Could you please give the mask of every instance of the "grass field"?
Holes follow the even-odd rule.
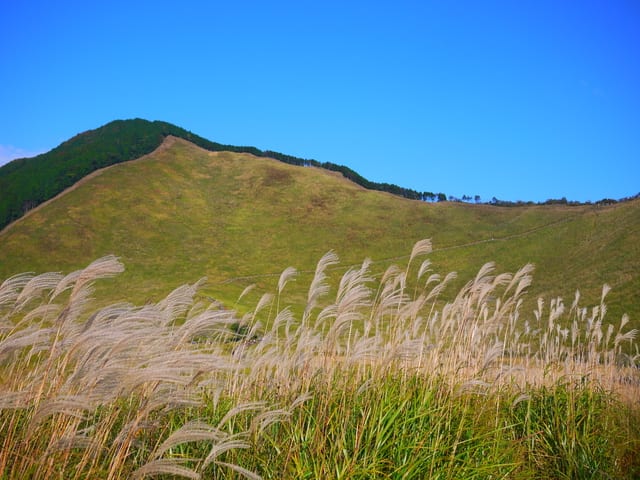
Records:
[[[326,170],[293,166],[245,154],[204,151],[182,140],[172,139],[146,158],[106,169],[0,232],[0,323],[0,479],[29,478],[293,478],[519,478],[637,478],[640,474],[640,363],[636,337],[640,322],[640,278],[640,200],[608,206],[531,206],[511,208],[453,203],[428,204],[366,190]]]
[[[514,271],[531,262],[537,268],[527,309],[533,311],[538,296],[560,296],[570,302],[578,288],[586,301],[597,302],[604,282],[613,287],[608,297],[610,316],[619,319],[628,312],[633,326],[640,326],[640,305],[636,298],[640,283],[639,200],[605,207],[530,206],[514,208],[453,203],[429,204],[366,190],[324,169],[297,167],[245,154],[205,151],[182,140],[172,139],[162,149],[140,160],[112,167],[0,232],[0,279],[25,271],[72,271],[104,255],[115,254],[128,266],[124,274],[100,289],[98,297],[105,304],[123,300],[122,291],[134,303],[156,302],[170,289],[206,276],[208,281],[201,291],[231,307],[248,285],[256,284],[256,291],[271,289],[280,272],[291,265],[298,269],[300,288],[290,286],[291,307],[299,313],[305,304],[304,280],[311,280],[316,260],[330,249],[340,256],[341,264],[335,267],[339,272],[367,257],[373,259],[372,269],[377,275],[404,256],[418,239],[431,238],[435,247],[431,259],[438,271],[457,271],[461,280],[452,282],[452,294],[486,262],[493,261],[500,270]],[[251,293],[236,308],[248,310],[258,297]]]
[[[334,252],[321,256],[308,279],[290,267],[275,278],[273,291],[251,290],[258,301],[240,313],[211,302],[199,284],[183,285],[161,299],[138,307],[122,303],[98,307],[103,301],[91,299],[125,276],[122,262],[110,255],[69,274],[16,275],[0,285],[0,479],[91,478],[271,478],[275,479],[458,478],[637,478],[640,473],[640,371],[635,329],[625,319],[610,321],[607,310],[608,287],[592,305],[579,298],[565,306],[555,299],[537,303],[535,313],[524,310],[533,273],[527,264],[511,275],[488,264],[466,278],[436,273],[431,241],[418,241],[402,259],[378,274],[381,265],[365,261],[343,271]],[[462,284],[446,303],[440,296],[455,283]],[[291,309],[305,288],[303,309]]]

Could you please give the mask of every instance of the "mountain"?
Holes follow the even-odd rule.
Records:
[[[342,258],[335,275],[371,257],[373,274],[379,275],[392,263],[403,264],[417,239],[433,239],[432,270],[443,275],[456,270],[459,278],[449,292],[471,279],[485,262],[495,261],[497,272],[514,271],[530,262],[536,266],[528,303],[523,309],[529,316],[538,295],[546,297],[547,306],[553,297],[562,296],[568,309],[578,288],[585,304],[598,305],[603,283],[613,286],[607,298],[609,321],[616,322],[625,311],[635,326],[640,326],[638,292],[640,284],[640,201],[633,200],[612,205],[564,205],[505,207],[448,202],[426,203],[363,188],[337,172],[307,164],[295,165],[245,152],[206,149],[167,131],[169,124],[154,121],[157,136],[146,135],[132,145],[129,137],[118,137],[121,122],[110,124],[111,137],[90,138],[96,131],[82,134],[56,148],[58,158],[75,158],[70,152],[92,142],[99,159],[114,159],[113,152],[127,153],[122,156],[143,155],[134,161],[116,163],[83,178],[70,189],[35,209],[0,232],[0,280],[21,272],[73,271],[104,255],[113,253],[121,258],[127,269],[124,274],[97,286],[100,301],[156,301],[173,288],[208,277],[201,294],[240,309],[252,307],[260,293],[276,290],[279,274],[290,265],[300,270],[296,280],[287,285],[287,301],[301,306],[317,260],[330,249]],[[251,283],[258,287],[236,306],[237,297]],[[154,151],[146,151],[160,141]]]
[[[79,134],[49,152],[30,158],[17,159],[0,168],[0,229],[19,218],[31,209],[50,199],[95,170],[141,157],[155,150],[169,135],[184,139],[210,151],[227,151],[252,154],[256,156],[273,158],[289,164],[313,166],[341,172],[344,176],[369,189],[388,191],[405,197],[417,199],[422,197],[421,193],[391,184],[371,182],[347,167],[328,162],[322,163],[313,160],[303,159],[273,151],[263,151],[254,147],[225,145],[210,141],[174,125],[160,121],[151,122],[143,119],[115,120],[99,128]]]

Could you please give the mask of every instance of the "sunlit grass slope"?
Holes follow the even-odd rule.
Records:
[[[270,290],[285,266],[297,267],[300,281],[311,278],[317,259],[330,249],[340,256],[342,270],[368,256],[373,260],[372,270],[380,273],[404,255],[418,239],[431,238],[434,246],[433,263],[437,272],[457,271],[466,282],[487,261],[494,261],[500,270],[514,271],[529,262],[536,265],[531,295],[562,295],[570,305],[578,288],[589,303],[597,303],[603,282],[614,287],[607,299],[612,322],[627,311],[634,326],[639,325],[640,248],[639,244],[640,202],[632,201],[605,207],[530,206],[513,208],[453,203],[427,204],[361,188],[338,175],[318,168],[298,167],[246,154],[207,151],[171,136],[158,151],[142,159],[111,167],[17,222],[0,234],[0,279],[25,271],[72,271],[107,253],[119,256],[128,270],[99,291],[105,301],[122,300],[124,291],[128,300],[136,302],[156,301],[174,287],[206,276],[208,280],[202,292],[232,307],[239,294],[251,283]],[[306,302],[300,289],[300,305]],[[247,304],[256,300],[248,295]]]

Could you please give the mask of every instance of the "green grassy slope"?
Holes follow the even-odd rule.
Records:
[[[255,282],[259,291],[274,291],[281,270],[292,265],[302,272],[289,289],[302,305],[304,290],[318,259],[331,248],[341,257],[341,270],[368,257],[374,261],[373,270],[382,271],[391,263],[402,263],[416,240],[430,237],[434,243],[433,268],[437,273],[459,272],[459,284],[471,278],[486,261],[495,261],[499,270],[514,271],[529,261],[536,265],[532,295],[563,296],[568,308],[578,288],[589,305],[598,303],[603,282],[614,287],[608,298],[610,321],[628,311],[633,324],[640,326],[639,288],[640,284],[640,200],[608,206],[530,206],[514,208],[453,203],[428,204],[362,188],[325,169],[295,166],[242,153],[209,152],[178,138],[172,144],[140,160],[113,166],[8,227],[0,235],[0,279],[24,271],[72,271],[107,253],[119,255],[128,271],[101,287],[101,298],[139,302],[159,299],[174,287],[208,276],[205,293],[231,306],[244,287]]]
[[[421,193],[391,184],[371,182],[345,166],[303,159],[272,151],[263,151],[254,147],[225,145],[208,140],[182,128],[165,122],[139,119],[113,121],[101,127],[77,135],[50,151],[32,158],[18,159],[0,167],[0,229],[19,218],[31,209],[52,198],[96,170],[112,165],[138,158],[155,150],[168,135],[184,139],[210,151],[229,151],[239,153],[248,153],[262,157],[269,157],[293,165],[311,165],[342,173],[356,183],[369,189],[387,191],[409,198],[421,198]]]

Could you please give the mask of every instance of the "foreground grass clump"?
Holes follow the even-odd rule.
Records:
[[[446,304],[438,299],[454,275],[443,277],[430,271],[428,241],[415,245],[406,267],[390,267],[380,279],[372,279],[367,261],[334,280],[329,275],[338,258],[330,252],[319,261],[304,311],[298,318],[288,309],[284,290],[297,273],[290,267],[281,274],[274,296],[266,293],[251,312],[242,316],[199,299],[198,284],[181,286],[160,302],[139,307],[122,303],[95,311],[91,309],[92,282],[121,273],[123,267],[115,257],[106,257],[66,276],[55,273],[14,276],[0,285],[0,478],[293,478],[636,478],[640,473],[640,379],[634,330],[625,330],[626,316],[617,328],[605,325],[605,286],[600,304],[590,309],[579,306],[579,295],[568,310],[560,299],[544,302],[530,315],[520,310],[533,270],[528,265],[515,274],[496,274],[488,264]]]
[[[277,446],[247,457],[242,461],[254,464],[256,469],[270,473],[270,478],[420,478],[634,478],[637,472],[638,429],[632,422],[638,422],[637,411],[633,420],[622,416],[630,411],[610,395],[582,386],[543,388],[525,399],[506,391],[485,394],[454,392],[445,384],[425,384],[414,376],[411,380],[388,379],[378,384],[370,382],[355,388],[320,390],[284,423],[276,425],[271,432],[270,443]]]

